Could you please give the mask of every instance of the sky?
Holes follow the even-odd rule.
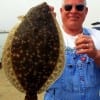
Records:
[[[0,0],[0,30],[8,30],[12,29],[13,26],[18,22],[18,18],[17,17],[21,15],[25,15],[31,7],[33,7],[41,3],[46,1],[49,5],[51,5],[55,7],[55,11],[57,14],[57,20],[59,20],[59,24],[61,19],[60,16],[59,8],[61,4],[61,0]],[[97,21],[100,21],[100,3],[97,3],[100,1],[96,0],[87,0],[87,4],[88,8],[89,9],[88,14],[84,23],[84,26],[89,27],[93,26],[90,24]]]

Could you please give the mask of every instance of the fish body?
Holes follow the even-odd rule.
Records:
[[[37,93],[40,93],[46,90],[60,75],[63,69],[64,65],[64,50],[63,39],[61,33],[60,28],[54,16],[53,16],[47,3],[43,3],[35,7],[33,7],[29,10],[20,23],[15,26],[10,32],[7,39],[5,44],[3,53],[2,58],[2,65],[4,68],[7,76],[11,82],[15,87],[21,91],[26,93],[26,95],[25,100],[37,100]]]

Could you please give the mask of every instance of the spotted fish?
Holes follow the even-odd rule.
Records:
[[[36,100],[38,99],[37,94],[42,92],[46,90],[61,74],[64,66],[64,45],[62,36],[61,31],[56,19],[55,18],[52,14],[48,5],[46,2],[43,2],[43,3],[31,8],[22,19],[22,21],[16,25],[15,26],[9,33],[6,41],[4,47],[2,57],[2,65],[8,78],[10,81],[19,91],[24,92],[25,92],[25,100]]]

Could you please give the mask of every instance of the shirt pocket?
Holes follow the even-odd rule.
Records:
[[[44,96],[44,100],[54,100],[55,96],[54,98],[55,94],[54,91],[55,93],[55,88],[51,88],[47,90]]]
[[[87,75],[86,73],[87,81],[87,86],[89,87],[93,87],[97,86],[98,83],[100,83],[100,79],[99,80],[97,75],[98,73],[98,71],[93,61],[90,61],[87,65]],[[99,73],[99,78],[100,78],[100,71]]]
[[[44,98],[44,100],[74,100],[70,98],[72,97],[71,96],[69,92],[62,88],[52,88],[47,91],[46,92]]]

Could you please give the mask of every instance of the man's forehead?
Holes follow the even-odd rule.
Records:
[[[86,1],[84,0],[64,0],[64,3],[71,3],[78,4],[76,3],[80,4],[78,3],[84,3]]]

